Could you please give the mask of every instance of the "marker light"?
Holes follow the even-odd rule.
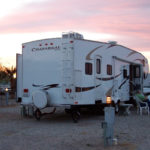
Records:
[[[106,97],[106,102],[107,104],[111,104],[112,100],[111,101],[111,97],[107,96],[109,97]]]

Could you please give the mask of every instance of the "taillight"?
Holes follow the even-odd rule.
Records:
[[[30,91],[28,89],[24,89],[24,93],[28,93]]]
[[[23,97],[29,97],[29,89],[23,89]]]
[[[72,89],[68,89],[67,87],[66,92],[67,93],[71,93],[72,91]]]

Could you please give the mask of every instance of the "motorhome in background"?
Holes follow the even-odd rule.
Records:
[[[34,41],[22,44],[22,54],[17,54],[17,97],[23,106],[32,105],[36,108],[35,115],[37,116],[41,114],[40,110],[49,107],[65,106],[70,109],[73,115],[72,116],[79,116],[79,109],[86,106],[104,105],[111,102],[116,105],[120,101],[130,101],[133,97],[133,93],[137,90],[143,90],[143,82],[147,77],[148,71],[149,71],[147,59],[140,53],[120,45],[113,41],[107,43],[88,40],[83,39],[83,35],[71,32],[67,33],[63,33],[61,38],[53,38]]]

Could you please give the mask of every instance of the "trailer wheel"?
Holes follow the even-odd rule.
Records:
[[[40,120],[42,115],[41,111],[38,109],[36,109],[35,112],[35,116],[36,120]]]
[[[72,118],[75,124],[76,123],[79,121],[80,117],[81,116],[79,111],[72,111]]]

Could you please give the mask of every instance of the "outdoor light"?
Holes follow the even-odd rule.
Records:
[[[16,73],[14,73],[13,76],[14,80],[16,77]]]
[[[110,96],[107,96],[106,98],[106,102],[107,104],[111,104],[111,100],[112,101]]]
[[[5,91],[8,92],[8,88],[6,88]]]

